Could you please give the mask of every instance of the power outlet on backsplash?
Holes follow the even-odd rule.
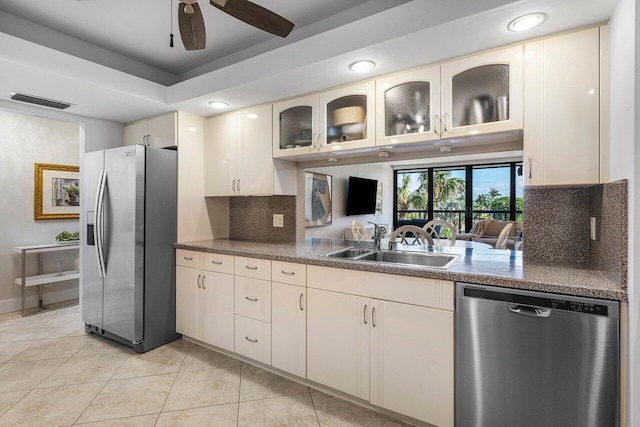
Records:
[[[273,227],[277,227],[280,228],[284,227],[283,214],[273,214]]]

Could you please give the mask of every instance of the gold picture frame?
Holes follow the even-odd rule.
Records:
[[[80,181],[79,166],[64,165],[41,163],[34,163],[34,220],[79,219],[80,207]]]

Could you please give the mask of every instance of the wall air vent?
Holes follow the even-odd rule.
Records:
[[[17,101],[48,107],[57,109],[62,110],[69,108],[72,104],[54,100],[43,98],[25,94],[17,93],[11,93],[11,99]]]

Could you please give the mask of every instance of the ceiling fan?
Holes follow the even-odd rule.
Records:
[[[292,31],[294,24],[281,16],[248,0],[210,0],[210,4],[220,10],[244,22],[257,28],[281,37],[285,37]],[[178,7],[178,20],[181,37],[186,50],[199,50],[205,48],[206,40],[206,34],[202,12],[196,0],[181,0]]]

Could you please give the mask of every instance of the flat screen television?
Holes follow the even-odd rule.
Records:
[[[373,214],[375,213],[377,189],[377,180],[355,177],[349,177],[349,181],[347,195],[347,205],[346,214],[347,216],[356,215]]]

